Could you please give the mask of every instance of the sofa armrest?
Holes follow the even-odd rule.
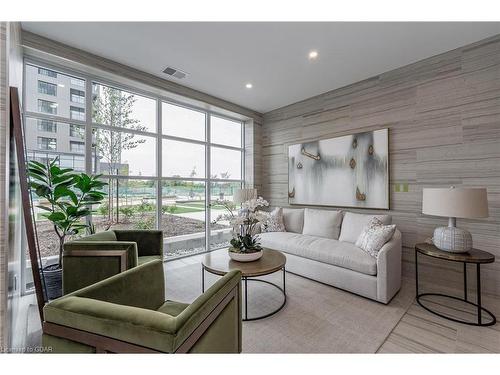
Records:
[[[63,254],[63,293],[66,294],[87,286],[117,274],[131,268],[136,267],[138,263],[137,246],[135,242],[99,241],[72,241],[64,245]]]
[[[163,231],[159,230],[114,230],[118,241],[132,241],[137,243],[138,256],[155,256],[155,255],[163,257]]]
[[[402,250],[401,232],[397,228],[392,238],[392,239],[385,244],[378,253],[377,264],[377,300],[384,303],[388,303],[391,299],[399,290],[401,286]]]

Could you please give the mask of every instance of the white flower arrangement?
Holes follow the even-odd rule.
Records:
[[[216,222],[223,220],[229,221],[230,224],[233,228],[233,239],[231,240],[231,244],[236,251],[243,252],[252,252],[259,251],[262,249],[258,241],[259,239],[258,235],[254,235],[256,226],[267,221],[267,214],[256,210],[259,208],[269,206],[269,203],[261,197],[242,202],[241,209],[235,212],[236,208],[232,202],[225,200],[217,200],[217,204],[222,205],[228,212],[227,214],[219,215],[215,221]]]

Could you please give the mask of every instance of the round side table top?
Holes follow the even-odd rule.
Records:
[[[211,273],[222,276],[228,272],[234,270],[240,270],[243,277],[252,277],[266,275],[277,271],[283,268],[286,263],[286,258],[284,254],[279,251],[265,248],[263,250],[263,254],[261,258],[255,261],[249,262],[240,262],[234,261],[229,257],[227,248],[224,249],[213,251],[206,254],[202,262],[204,269]]]
[[[483,250],[473,249],[465,253],[454,253],[445,251],[438,249],[435,245],[426,243],[419,243],[415,245],[415,250],[423,254],[433,257],[452,261],[470,263],[493,263],[496,257],[492,254]]]

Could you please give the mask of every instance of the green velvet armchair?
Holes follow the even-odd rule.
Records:
[[[63,294],[67,294],[112,276],[146,262],[158,259],[163,259],[163,232],[158,230],[109,230],[66,243],[63,252]]]
[[[53,353],[197,353],[241,353],[241,271],[232,271],[221,278],[191,304],[169,301],[165,301],[165,289],[162,260],[148,262],[48,303],[44,308],[43,334],[42,338],[43,346]]]

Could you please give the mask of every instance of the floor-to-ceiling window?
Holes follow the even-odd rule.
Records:
[[[160,95],[108,82],[97,77],[77,73],[47,64],[28,61],[25,65],[25,137],[28,159],[45,163],[57,157],[61,166],[72,168],[80,172],[100,174],[108,184],[105,189],[107,197],[104,203],[93,208],[92,223],[98,231],[116,228],[145,229],[159,228],[165,232],[165,258],[187,255],[227,245],[230,235],[230,229],[227,222],[215,220],[223,211],[218,199],[232,199],[233,191],[242,186],[244,178],[243,161],[244,155],[243,122],[203,109],[171,101]],[[49,259],[57,254],[57,240],[49,223],[36,211],[37,228],[43,257]]]

